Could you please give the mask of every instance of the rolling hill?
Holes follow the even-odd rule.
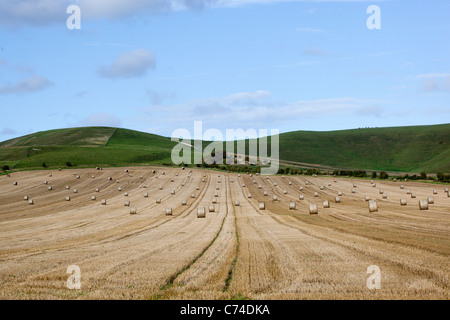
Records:
[[[338,168],[411,172],[450,172],[450,123],[441,125],[359,129],[323,132],[299,131],[280,134],[280,159],[292,163],[306,163]],[[60,167],[69,164],[80,166],[101,166],[108,165],[115,166],[135,164],[154,164],[171,163],[170,155],[172,149],[176,144],[166,137],[126,129],[105,127],[85,127],[44,131],[5,141],[0,143],[0,166],[7,165],[14,169],[41,168],[43,163],[51,167]]]

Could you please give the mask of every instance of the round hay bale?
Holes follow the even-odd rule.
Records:
[[[323,203],[323,208],[330,208],[330,202],[328,200],[324,200]]]
[[[265,210],[265,203],[263,202],[261,203],[259,203],[259,210]]]
[[[82,178],[78,175],[77,178],[78,179]]]
[[[47,176],[52,177],[52,174],[51,173]]]
[[[120,179],[119,181],[117,178],[116,183],[120,183]]]
[[[144,183],[143,188],[147,188],[146,183],[145,185]]]
[[[356,193],[356,189],[354,187],[351,191],[352,193]]]
[[[405,198],[401,198],[403,199],[400,199],[400,205],[402,206],[406,206],[407,204],[407,200]]]
[[[66,189],[69,190],[70,188],[70,186],[66,186]]]
[[[241,177],[240,173],[239,175],[238,173],[238,177]]]
[[[353,184],[353,187],[356,188],[358,186],[355,184]]]
[[[319,196],[318,192],[314,192],[314,197],[318,197]]]
[[[207,211],[211,212],[215,212],[215,206],[213,205],[209,205],[209,210]]]
[[[161,203],[161,198],[156,198],[156,203],[159,204]]]
[[[98,188],[95,189],[96,192],[100,192],[100,189]]]
[[[379,191],[379,194],[383,194],[384,192],[381,188]]]
[[[95,201],[96,200],[96,196],[91,196],[91,200]]]
[[[365,197],[365,201],[369,201],[370,199],[369,195],[366,195]]]
[[[311,203],[309,209],[309,213],[312,214],[318,214],[318,208],[317,204],[315,204]]]
[[[302,194],[299,195],[299,200],[304,200],[304,195]]]
[[[289,205],[289,210],[295,210],[296,208],[296,203],[293,201],[291,201]]]
[[[217,198],[213,198],[212,201],[213,204],[217,204],[218,200],[217,202]]]
[[[206,174],[203,174],[203,177],[206,177]]]
[[[171,195],[175,195],[175,190],[171,190]]]
[[[206,212],[204,207],[198,207],[197,212],[197,218],[205,218],[206,216]]]
[[[221,183],[221,180],[218,180],[217,183]]]
[[[406,193],[407,194],[411,194],[411,190],[407,190]]]
[[[324,186],[321,185],[320,188],[320,190],[324,190]]]
[[[195,198],[196,195],[193,193],[192,195],[191,193],[191,198]]]
[[[130,214],[137,214],[137,208],[135,206],[131,206],[133,207],[130,207]]]
[[[446,187],[444,190],[445,193],[448,193],[449,191],[448,187],[447,189]]]
[[[420,210],[428,210],[428,201],[426,200],[420,200],[419,202],[419,206]]]
[[[331,186],[333,184],[329,183],[328,182],[328,186]]]
[[[149,194],[148,196],[148,193],[144,193],[144,197],[147,198],[148,198]]]
[[[216,186],[216,190],[220,190],[220,187],[218,186]]]
[[[119,192],[123,190],[122,187],[118,187],[118,190]]]
[[[291,185],[292,185],[292,182],[290,180],[288,184]]]
[[[202,180],[203,184],[205,181],[205,179],[203,177]]]
[[[107,203],[106,199],[102,199],[101,203],[102,205],[106,205]]]
[[[369,212],[378,212],[378,206],[376,201],[374,200],[369,200],[368,206],[369,208]]]
[[[262,186],[260,185],[258,185],[258,189],[262,189]]]
[[[24,196],[24,200],[28,200],[28,196]]]
[[[234,179],[231,178],[230,181],[232,184],[234,181]]]
[[[416,194],[415,193],[411,193],[411,198],[416,198]]]
[[[335,184],[337,181],[337,179],[334,179]]]
[[[140,175],[140,179],[143,179],[143,177],[144,176]],[[178,175],[178,174],[177,173],[177,175]]]
[[[240,206],[240,202],[236,200],[235,202],[235,206]]]
[[[130,200],[129,202],[128,200],[124,202],[124,206],[130,206]]]
[[[428,200],[428,204],[434,204],[434,198],[433,197],[429,197]]]
[[[53,190],[53,189],[50,185],[48,188],[49,191]]]
[[[340,190],[338,193],[338,197],[339,195],[340,197],[344,195],[343,194]]]
[[[77,189],[76,188],[72,191],[75,193],[77,193]]]
[[[165,215],[167,216],[171,216],[172,214],[172,208],[169,207],[165,209]]]
[[[33,205],[34,203],[35,202],[31,199],[29,199],[28,203],[30,204],[28,205]]]
[[[278,196],[277,195],[273,195],[272,200],[274,201],[278,201]]]
[[[163,186],[159,186],[159,190],[163,190]]]
[[[283,194],[287,194],[287,190],[283,190]]]
[[[127,173],[130,171],[127,169],[125,169],[124,172]]]
[[[132,174],[130,172],[129,177],[132,177]]]
[[[272,185],[277,186],[277,183],[276,182]]]
[[[126,192],[125,191],[124,196],[128,197],[128,192]]]
[[[383,193],[382,197],[383,199],[387,199],[387,194],[385,193]]]
[[[339,196],[336,196],[335,199],[335,203],[340,203],[341,201]]]
[[[400,185],[400,189],[404,189],[404,185]]]
[[[187,200],[182,200],[182,205],[184,205],[182,206],[187,205]]]
[[[174,181],[174,179],[171,179],[172,184]]]
[[[181,186],[184,186],[186,184],[183,182],[182,181]]]
[[[66,198],[66,201],[70,201],[70,197],[68,195]]]
[[[300,186],[299,189],[301,191],[303,191],[303,186]]]
[[[265,190],[263,194],[265,195],[263,196],[268,196],[268,192],[266,191]]]
[[[247,196],[249,197],[247,198],[252,198],[252,196],[249,192]]]
[[[214,197],[219,197],[219,196],[218,192],[214,192]]]
[[[433,194],[437,194],[438,193],[436,189],[433,189]]]
[[[258,182],[255,180],[253,180],[253,184],[256,184]]]
[[[112,181],[112,177],[108,177],[108,181]]]
[[[48,181],[44,181],[44,184],[47,185],[48,185]]]

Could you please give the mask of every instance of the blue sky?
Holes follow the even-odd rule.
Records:
[[[1,0],[0,7],[0,141],[38,131],[68,127],[101,125],[122,127],[169,136],[177,128],[185,128],[193,132],[194,121],[203,121],[203,128],[232,129],[278,129],[282,132],[301,130],[323,131],[355,128],[437,124],[450,122],[450,1],[408,1],[404,0],[380,1],[176,0],[79,0]],[[76,3],[81,9],[81,30],[68,30],[66,7]],[[368,5],[377,4],[381,10],[381,30],[369,30],[366,25]]]

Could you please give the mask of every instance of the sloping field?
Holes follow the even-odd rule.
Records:
[[[54,171],[50,177],[48,171],[17,172],[0,178],[0,299],[231,299],[235,298],[272,299],[449,299],[450,215],[450,200],[443,186],[410,182],[375,181],[376,188],[367,180],[334,179],[329,177],[291,177],[226,174],[211,171],[140,167],[124,169],[110,168],[101,170],[87,169]],[[78,265],[81,271],[81,290],[69,290],[66,286],[69,265]],[[367,268],[373,265],[379,266],[381,273],[381,289],[369,290],[366,284],[368,277]],[[378,212],[369,213],[366,195],[378,202]],[[418,200],[434,199],[428,210],[419,211]],[[309,215],[309,203],[318,203],[318,215]],[[205,207],[207,218],[197,218],[198,207]],[[131,214],[125,200],[137,208],[137,214]],[[334,203],[337,192],[342,192],[341,203]],[[323,200],[330,200],[331,208],[322,208]],[[407,206],[400,206],[400,198],[407,198]],[[296,210],[289,210],[290,202],[296,202]],[[172,208],[172,215],[165,215],[166,208]],[[27,196],[35,203],[31,205],[23,197]],[[258,209],[261,202],[265,202],[265,210]],[[209,213],[214,198],[217,202]],[[380,189],[388,195],[383,199]],[[417,197],[412,199],[408,189]],[[279,201],[271,200],[275,194]]]

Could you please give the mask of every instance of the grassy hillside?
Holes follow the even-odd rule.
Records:
[[[323,165],[339,168],[394,171],[434,173],[438,171],[450,173],[450,124],[443,125],[361,129],[324,132],[298,131],[280,135],[280,160]],[[166,137],[130,130],[105,127],[87,127],[44,131],[0,143],[0,166],[6,165],[18,169],[24,168],[41,167],[43,162],[52,167],[63,167],[68,161],[73,165],[88,166],[171,163],[170,154],[175,143]],[[203,142],[203,148],[209,143]]]
[[[430,172],[442,171],[450,173],[450,124],[443,125],[383,128],[376,128],[323,132],[308,132],[302,131],[292,132],[280,135],[280,159],[287,160],[327,165],[346,168],[417,172],[423,171]]]
[[[87,128],[75,128],[45,131],[10,140],[0,143],[0,166],[6,165],[17,169],[24,168],[41,167],[44,162],[51,167],[65,166],[68,161],[73,165],[84,166],[111,165],[116,166],[128,164],[134,164],[170,162],[171,151],[175,143],[171,142],[169,138],[130,130],[105,127],[89,127]]]

